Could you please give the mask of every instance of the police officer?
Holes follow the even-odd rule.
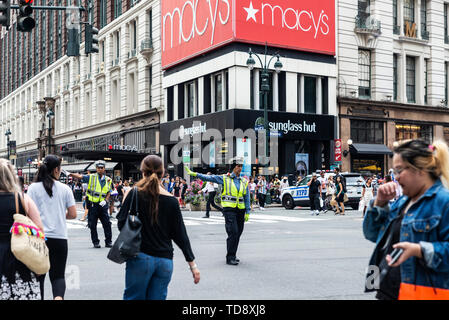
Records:
[[[234,160],[231,166],[231,173],[222,175],[205,175],[193,172],[187,167],[185,167],[188,174],[201,180],[204,181],[212,182],[223,185],[223,189],[221,197],[221,204],[223,208],[223,213],[225,220],[226,231],[228,236],[227,241],[227,247],[226,264],[235,266],[239,264],[239,259],[237,259],[236,254],[240,238],[244,228],[244,223],[249,220],[250,204],[250,199],[248,185],[248,181],[244,178],[240,176],[242,169],[242,161]]]
[[[105,176],[105,162],[100,160],[95,162],[97,173],[88,175],[84,175],[68,173],[75,178],[82,180],[83,183],[88,183],[86,194],[88,201],[88,225],[91,231],[91,239],[95,248],[101,248],[97,232],[97,223],[100,218],[105,234],[105,246],[109,248],[112,247],[112,232],[110,218],[108,211],[108,204],[111,192],[112,182],[112,178]]]

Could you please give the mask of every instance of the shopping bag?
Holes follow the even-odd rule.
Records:
[[[35,224],[27,215],[27,210],[22,200],[22,205],[25,211],[26,216],[19,213],[18,198],[18,194],[15,192],[15,198],[16,214],[13,215],[14,221],[13,225],[10,230],[11,236],[11,251],[15,257],[32,271],[38,275],[46,274],[50,270],[49,251],[46,245],[44,232],[38,228]]]
[[[399,296],[398,300],[449,300],[449,290],[418,285],[405,283],[401,283],[400,287]]]
[[[365,201],[362,197],[359,202],[359,204],[358,211],[363,212],[365,205]]]

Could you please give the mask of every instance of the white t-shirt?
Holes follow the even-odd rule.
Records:
[[[325,178],[320,176],[316,179],[321,183],[321,190],[323,194],[326,194],[327,190],[327,188],[328,180]]]
[[[52,189],[53,193],[53,197],[50,198],[45,189],[42,182],[34,183],[30,186],[27,193],[30,198],[34,201],[38,208],[43,225],[46,237],[56,239],[67,239],[66,211],[70,207],[75,206],[75,201],[72,190],[68,186],[57,181],[55,181]]]

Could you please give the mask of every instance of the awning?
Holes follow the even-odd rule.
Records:
[[[75,163],[63,165],[61,165],[61,168],[69,172],[85,172],[87,167],[93,163],[91,162],[85,162],[81,163]]]
[[[106,162],[105,165],[105,170],[108,171],[112,170],[117,166],[118,162]],[[91,164],[86,170],[91,171],[96,171],[96,169],[95,162]]]
[[[393,153],[386,145],[382,144],[365,144],[355,143],[351,145],[350,149],[351,153],[356,154],[369,154],[382,155],[386,154],[388,155],[392,155]]]

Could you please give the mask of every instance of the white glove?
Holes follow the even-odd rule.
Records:
[[[107,204],[105,200],[104,200],[100,202],[100,206],[103,207]]]

